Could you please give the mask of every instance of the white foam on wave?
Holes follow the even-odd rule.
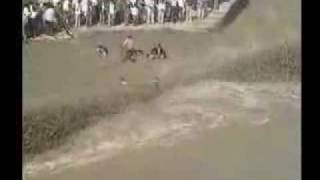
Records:
[[[77,149],[66,154],[60,155],[59,158],[44,162],[26,165],[25,172],[28,174],[33,174],[43,170],[49,170],[47,171],[57,172],[68,167],[79,166],[98,161],[103,159],[110,158],[119,153],[124,149],[129,148],[139,149],[149,145],[172,146],[183,139],[189,139],[194,137],[194,129],[200,126],[199,122],[195,121],[184,122],[183,120],[179,120],[172,117],[173,118],[166,123],[147,123],[141,126],[145,127],[139,127],[139,130],[130,132],[129,134],[122,137],[119,137],[113,141],[103,141],[94,146],[87,142],[86,148]],[[220,122],[214,123],[215,119],[212,119],[209,127],[212,128],[212,123],[216,128]]]
[[[252,121],[251,123],[256,126],[261,126],[265,125],[270,122],[270,121],[269,117],[266,117],[261,120],[256,121]]]

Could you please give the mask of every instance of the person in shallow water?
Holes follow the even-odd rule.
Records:
[[[125,54],[123,60],[122,58],[122,62],[125,62],[129,60],[132,61],[134,61],[133,56],[134,52],[133,54],[134,48],[134,41],[132,36],[130,35],[129,34],[122,44],[121,49],[122,47],[122,52],[124,51]]]
[[[154,45],[150,52],[150,53],[147,54],[147,58],[154,60],[155,59],[165,59],[167,58],[167,54],[166,50],[162,47],[161,43],[156,44],[158,45]]]

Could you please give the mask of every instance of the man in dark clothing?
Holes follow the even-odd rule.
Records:
[[[171,19],[172,17],[171,21],[174,23],[176,23],[178,19],[179,15],[179,6],[177,1],[175,4],[174,3],[171,9]]]

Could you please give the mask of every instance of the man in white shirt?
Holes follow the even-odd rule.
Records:
[[[22,31],[23,39],[26,43],[27,42],[27,38],[26,31],[25,32],[29,19],[29,18],[31,14],[27,5],[26,4],[23,8],[23,12],[22,27]]]
[[[81,3],[81,8],[84,15],[86,19],[86,25],[89,26],[91,25],[91,14],[92,10],[91,1],[87,0],[82,0]]]
[[[188,23],[192,22],[192,18],[193,10],[192,8],[193,0],[187,0],[185,1],[186,11],[186,22],[190,22]]]
[[[76,0],[74,3],[75,13],[75,28],[79,28],[81,26],[80,21],[81,23],[81,9],[80,0]]]
[[[68,0],[64,0],[62,5],[63,15],[65,17],[63,17],[65,21],[66,24],[69,24],[70,10],[70,1]]]
[[[155,0],[150,0],[150,5],[149,6],[150,10],[150,14],[151,24],[154,24],[155,22],[154,23],[155,17],[154,18],[155,14]]]
[[[133,19],[133,23],[136,24],[138,23],[138,9],[136,4],[135,3],[132,7],[131,5],[131,12]]]
[[[145,3],[146,3],[147,13],[147,24],[154,24],[154,0],[146,0]]]
[[[47,31],[50,35],[51,34],[54,32],[54,28],[55,26],[58,22],[57,20],[55,11],[53,7],[48,7],[44,12],[42,16],[42,18],[47,29]]]
[[[69,12],[70,8],[70,4],[69,0],[64,0],[63,3],[63,11],[65,12]]]
[[[110,26],[114,24],[115,7],[115,5],[113,1],[114,0],[110,0],[109,3],[108,19],[108,25]]]
[[[29,7],[30,9],[30,17],[34,19],[36,17],[37,13],[37,12],[32,4],[31,3]]]
[[[31,13],[28,6],[29,5],[25,5],[23,9],[23,16],[26,17],[30,17]]]
[[[182,21],[184,19],[185,7],[184,8],[185,2],[185,0],[178,0],[178,2],[179,10],[178,8],[179,20]]]
[[[81,10],[85,17],[87,16],[89,9],[88,4],[88,0],[81,0],[80,2]]]
[[[123,50],[125,51],[125,55],[123,59],[122,58],[122,62],[126,62],[126,61],[131,59],[133,54],[134,47],[134,43],[133,39],[131,35],[127,36],[127,37],[122,44],[121,48],[121,52],[123,52]]]
[[[55,11],[54,8],[50,7],[48,8],[47,8],[43,14],[43,20],[49,22],[56,23],[57,21],[57,19],[55,15]]]
[[[197,4],[198,16],[199,19],[203,19],[205,15],[205,1],[203,0],[198,0]]]
[[[166,6],[165,8],[165,4],[164,0],[160,0],[157,7],[158,7],[158,23],[163,24],[164,24],[164,18],[165,10]]]
[[[99,22],[100,24],[104,24],[105,22],[106,7],[106,5],[105,0],[101,0],[99,6],[100,6],[99,19],[100,17]]]

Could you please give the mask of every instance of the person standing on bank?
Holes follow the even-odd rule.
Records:
[[[80,1],[82,0],[77,0],[74,5],[75,7],[75,28],[80,28],[81,24],[81,10]]]
[[[110,26],[114,24],[115,10],[115,5],[113,0],[111,0],[109,1],[108,16],[108,25]]]
[[[186,22],[191,23],[192,21],[192,17],[193,11],[192,7],[193,9],[192,4],[193,6],[193,0],[187,0],[185,1],[186,7]]]
[[[163,24],[164,24],[164,18],[166,7],[164,0],[160,0],[158,4],[158,23]]]

